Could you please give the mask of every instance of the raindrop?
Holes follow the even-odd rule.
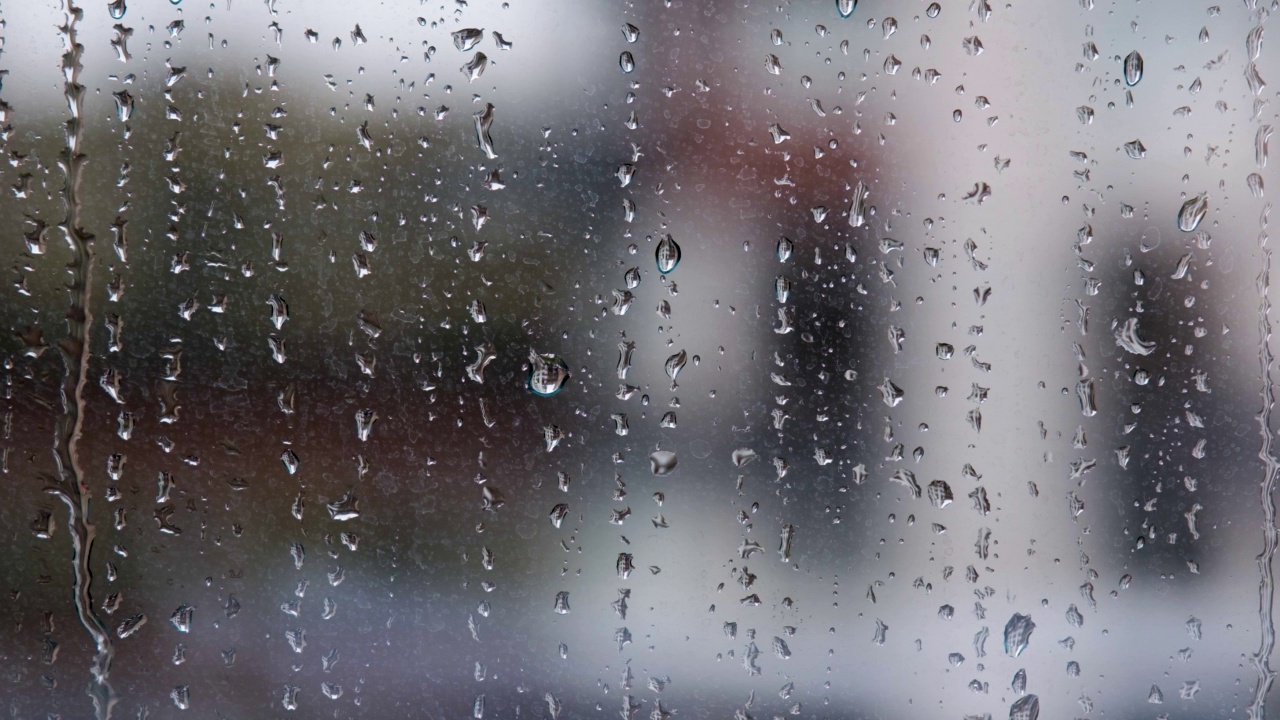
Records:
[[[1036,626],[1029,615],[1014,614],[1004,628],[1004,647],[1006,654],[1012,657],[1018,657],[1028,646],[1030,637]]]
[[[1141,81],[1144,70],[1144,62],[1141,54],[1135,50],[1127,55],[1124,59],[1123,64],[1124,79],[1127,85],[1131,87],[1135,86]]]
[[[655,255],[658,269],[663,274],[667,274],[673,271],[677,266],[681,259],[681,249],[671,235],[667,233],[659,242],[656,248]]]
[[[671,451],[659,450],[650,454],[649,458],[650,462],[650,468],[653,475],[662,476],[668,475],[674,471],[678,462],[677,454]]]
[[[536,395],[544,397],[550,397],[560,392],[570,376],[567,364],[564,360],[554,354],[542,354],[530,349],[529,360],[529,373],[527,379],[527,388]]]
[[[1197,228],[1207,213],[1208,209],[1207,195],[1203,193],[1185,201],[1179,210],[1177,218],[1178,228],[1184,232],[1194,232]]]

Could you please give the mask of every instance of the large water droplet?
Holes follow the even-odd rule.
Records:
[[[1252,195],[1256,198],[1263,198],[1265,191],[1264,182],[1262,176],[1258,173],[1252,173],[1245,178],[1247,185]]]
[[[1124,149],[1127,155],[1133,159],[1140,159],[1146,156],[1146,148],[1140,139],[1135,139],[1124,144]]]
[[[1011,705],[1009,714],[1010,720],[1038,720],[1039,712],[1039,701],[1037,695],[1031,694],[1020,698]]]
[[[1202,193],[1185,201],[1178,213],[1177,220],[1179,229],[1184,232],[1194,232],[1207,213],[1208,209],[1207,195]]]
[[[676,468],[678,461],[676,453],[669,451],[659,450],[652,453],[649,457],[651,470],[654,475],[661,476],[669,475]]]
[[[661,239],[657,246],[655,254],[658,269],[662,274],[667,274],[673,271],[677,266],[681,259],[681,249],[672,236],[668,234]]]
[[[1150,355],[1155,349],[1157,345],[1153,342],[1144,341],[1138,334],[1138,321],[1137,317],[1131,317],[1120,327],[1115,332],[1115,339],[1118,346],[1131,353],[1139,355]]]
[[[842,18],[849,18],[857,8],[857,0],[836,0],[836,7],[839,14]]]
[[[459,51],[466,52],[471,50],[483,40],[483,28],[465,28],[451,33],[455,46]]]
[[[669,378],[674,382],[681,371],[687,363],[687,355],[686,351],[682,349],[668,358],[664,364],[664,369]]]
[[[854,189],[853,197],[849,211],[849,225],[855,228],[862,227],[866,221],[866,201],[869,195],[869,189],[864,182],[859,181]]]
[[[527,381],[528,388],[536,395],[544,397],[550,397],[560,392],[569,377],[568,367],[564,360],[552,354],[541,354],[531,350],[529,357],[529,373]]]
[[[776,256],[780,262],[788,262],[794,251],[794,243],[788,238],[784,236],[778,240],[776,248]]]
[[[1014,613],[1006,625],[1004,631],[1004,650],[1010,657],[1018,657],[1028,646],[1030,637],[1036,626],[1029,615],[1023,615]]]
[[[1144,62],[1141,54],[1135,50],[1125,57],[1123,64],[1124,79],[1127,85],[1131,87],[1137,85],[1142,79],[1144,68]]]

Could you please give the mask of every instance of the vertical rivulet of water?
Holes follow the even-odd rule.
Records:
[[[1275,634],[1273,612],[1275,590],[1274,569],[1274,558],[1280,539],[1280,531],[1276,524],[1276,505],[1273,495],[1280,466],[1273,453],[1271,433],[1271,417],[1275,402],[1272,378],[1273,357],[1269,346],[1272,332],[1270,318],[1271,303],[1268,295],[1272,254],[1263,232],[1261,249],[1263,265],[1255,283],[1260,299],[1258,315],[1259,329],[1259,360],[1262,384],[1260,412],[1257,417],[1261,438],[1261,444],[1258,456],[1264,462],[1264,474],[1261,486],[1261,498],[1264,517],[1264,547],[1257,560],[1260,577],[1259,588],[1260,648],[1251,661],[1258,675],[1253,701],[1248,710],[1250,720],[1262,720],[1265,716],[1265,698],[1275,679],[1276,673],[1270,666],[1270,658],[1275,645]]]
[[[1248,714],[1250,720],[1263,720],[1265,716],[1265,700],[1276,679],[1276,673],[1269,664],[1275,645],[1274,603],[1275,599],[1274,557],[1280,542],[1280,530],[1277,526],[1274,494],[1280,465],[1273,452],[1271,421],[1275,402],[1272,373],[1273,357],[1270,347],[1272,331],[1270,318],[1271,306],[1269,291],[1272,254],[1267,242],[1267,223],[1270,207],[1269,202],[1261,213],[1259,242],[1263,263],[1255,284],[1259,298],[1258,320],[1259,326],[1259,360],[1262,382],[1260,411],[1257,417],[1261,439],[1258,457],[1264,462],[1264,473],[1261,485],[1261,498],[1264,517],[1264,547],[1256,559],[1260,575],[1259,590],[1260,646],[1251,660],[1258,677]],[[1255,98],[1253,119],[1260,119],[1262,84],[1257,68],[1266,13],[1254,10],[1257,14],[1257,24],[1246,37],[1246,69],[1244,75]],[[1256,140],[1255,162],[1260,170],[1266,165],[1266,142],[1271,127],[1259,122]],[[1248,183],[1252,188],[1254,181],[1256,174],[1250,176]],[[1255,3],[1245,3],[1252,9],[1256,8]],[[1260,182],[1255,196],[1261,195]]]
[[[116,699],[109,683],[109,673],[114,651],[110,636],[101,619],[94,612],[90,596],[91,577],[89,561],[96,532],[89,516],[90,497],[77,451],[84,415],[83,395],[89,362],[88,328],[93,320],[89,304],[91,293],[92,235],[82,227],[81,182],[87,159],[82,151],[85,89],[78,81],[84,47],[77,41],[77,27],[84,13],[70,0],[63,0],[64,23],[59,29],[65,45],[61,66],[69,117],[65,125],[66,141],[59,163],[65,177],[64,192],[67,211],[61,226],[71,250],[71,259],[68,264],[70,301],[67,316],[68,334],[58,346],[66,368],[60,391],[62,408],[57,422],[53,449],[60,482],[49,491],[62,499],[68,507],[74,579],[74,603],[79,620],[93,640],[95,647],[88,693],[92,698],[98,720],[109,719]]]

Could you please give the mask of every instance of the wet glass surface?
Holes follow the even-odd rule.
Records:
[[[64,6],[42,0],[0,10],[0,187],[9,268],[2,302],[4,367],[0,694],[10,717],[699,718],[1261,717],[1274,705],[1275,447],[1268,142],[1277,120],[1274,53],[1261,46],[1275,3],[929,2],[409,2],[96,0]]]

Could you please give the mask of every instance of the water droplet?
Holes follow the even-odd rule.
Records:
[[[1004,647],[1006,654],[1012,657],[1018,657],[1028,646],[1030,637],[1036,626],[1029,615],[1015,614],[1009,620],[1004,629]]]
[[[940,509],[945,507],[953,501],[954,496],[950,487],[945,481],[939,480],[934,480],[928,486],[927,491],[928,499],[933,506]]]
[[[1144,62],[1140,53],[1135,50],[1127,55],[1124,59],[1123,64],[1123,70],[1125,83],[1131,87],[1135,86],[1141,81],[1144,70]]]
[[[1115,333],[1116,344],[1131,353],[1139,355],[1150,355],[1155,349],[1157,345],[1153,342],[1145,342],[1138,334],[1138,319],[1134,317],[1128,319]]]
[[[1009,714],[1010,720],[1038,720],[1039,712],[1039,701],[1037,696],[1033,694],[1020,698],[1011,705]]]
[[[1096,385],[1092,379],[1081,379],[1076,386],[1076,392],[1080,405],[1082,414],[1086,417],[1092,417],[1097,414],[1096,401]]]
[[[669,378],[675,383],[678,375],[687,363],[687,354],[685,350],[681,350],[668,357],[664,364],[664,370]]]
[[[544,397],[550,397],[560,392],[570,376],[567,364],[564,360],[553,354],[541,354],[530,349],[529,360],[529,372],[527,380],[527,388],[536,395]]]
[[[190,691],[188,685],[181,685],[174,688],[171,692],[170,697],[178,709],[185,710],[190,708]]]
[[[488,159],[495,159],[497,155],[493,147],[493,141],[490,133],[494,117],[494,107],[491,103],[487,103],[484,109],[474,114],[473,118],[478,145]]]
[[[1246,181],[1248,187],[1252,195],[1256,198],[1262,198],[1264,195],[1264,181],[1260,174],[1255,172],[1248,175]]]
[[[942,8],[939,3],[933,2],[927,7],[926,11],[926,15],[930,18],[937,18],[940,14]]]
[[[554,605],[554,612],[561,615],[566,615],[570,613],[569,596],[570,595],[568,591],[561,591],[556,594]]]
[[[671,235],[667,233],[659,242],[656,248],[655,255],[658,269],[662,274],[667,274],[673,271],[677,266],[681,259],[681,249]]]
[[[740,468],[755,460],[758,456],[753,449],[744,447],[734,450],[731,455],[731,459],[735,467]]]
[[[465,28],[454,32],[451,35],[455,46],[459,51],[466,52],[471,50],[483,40],[483,28]]]
[[[1123,147],[1127,155],[1133,159],[1140,159],[1146,156],[1146,148],[1139,138],[1125,143]]]
[[[1014,676],[1010,687],[1013,692],[1019,695],[1025,695],[1027,683],[1027,675],[1025,669],[1019,669]]]
[[[843,18],[848,18],[853,14],[856,9],[858,0],[836,0],[836,7],[839,15]]]
[[[635,62],[634,57],[630,51],[624,51],[620,54],[619,61],[619,65],[624,73],[632,73],[635,69]]]
[[[1179,229],[1184,232],[1191,232],[1195,231],[1207,213],[1208,209],[1207,195],[1203,193],[1185,201],[1178,212],[1177,221]]]
[[[877,619],[873,637],[873,641],[877,646],[882,646],[886,643],[888,626],[879,619]]]
[[[676,453],[669,451],[659,450],[650,454],[649,458],[651,471],[653,475],[662,476],[669,475],[676,468],[678,461]]]
[[[854,228],[862,227],[866,221],[866,201],[869,196],[869,189],[863,181],[859,181],[854,189],[849,212],[849,225]]]
[[[488,57],[478,50],[470,60],[459,69],[467,78],[469,83],[473,82],[483,74],[488,65]]]
[[[779,238],[776,247],[776,256],[780,262],[787,262],[791,257],[794,251],[794,243],[788,238],[784,236]]]

